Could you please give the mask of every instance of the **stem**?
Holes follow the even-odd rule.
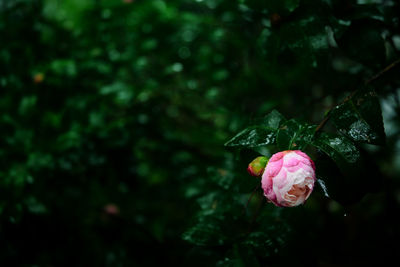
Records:
[[[315,133],[317,133],[320,129],[324,127],[324,126],[328,120],[330,116],[328,115],[331,113],[328,113],[326,117],[322,120],[315,130]]]
[[[264,203],[265,199],[263,198],[261,198],[258,206],[256,210],[256,211],[253,216],[247,232],[247,234],[250,234],[252,232],[252,228],[257,218],[260,213],[261,208],[263,203]]]
[[[249,204],[251,200],[255,194],[256,192],[260,187],[260,185],[258,185],[253,191],[250,196],[246,204],[243,209],[242,215],[246,212]]]
[[[365,85],[367,85],[371,83],[382,76],[384,74],[395,67],[400,64],[400,59],[398,59],[386,67],[378,73],[366,81],[365,80]]]
[[[364,82],[364,85],[368,85],[373,82],[379,78],[387,72],[394,68],[398,65],[400,64],[400,59],[398,59],[370,78]],[[330,118],[330,112],[329,112],[324,119],[320,122],[315,131],[315,133],[316,133],[322,129]],[[339,105],[343,104],[350,100],[354,95],[356,92],[356,90],[353,90],[342,102],[337,105]]]

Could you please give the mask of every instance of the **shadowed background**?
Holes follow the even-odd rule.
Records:
[[[313,266],[354,266],[380,263],[382,258],[392,257],[399,247],[392,243],[400,238],[398,218],[400,195],[399,89],[400,80],[396,66],[383,74],[373,84],[380,98],[386,135],[385,146],[363,146],[374,177],[373,184],[357,183],[357,200],[339,196],[344,191],[351,195],[351,189],[343,189],[340,182],[332,182],[337,199],[326,198],[321,190],[316,190],[303,208],[283,209],[266,204],[260,191],[256,193],[245,210],[245,204],[260,181],[246,173],[247,164],[260,153],[269,155],[275,151],[268,148],[235,150],[225,148],[224,143],[248,124],[276,108],[287,118],[295,117],[318,125],[328,110],[365,81],[400,57],[399,3],[395,1],[337,1],[167,0],[18,0],[0,1],[0,263],[5,266],[151,266],[169,263],[179,266],[279,266],[290,264]]]

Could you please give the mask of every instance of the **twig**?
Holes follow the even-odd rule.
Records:
[[[242,214],[243,215],[246,211],[251,200],[255,194],[256,192],[260,187],[260,185],[258,185],[253,191],[250,196],[246,204],[243,209]]]
[[[316,133],[322,128],[323,128],[323,127],[328,120],[330,116],[329,115],[328,113],[326,116],[320,123],[315,130],[315,134]]]
[[[365,85],[367,85],[371,83],[380,77],[387,72],[395,67],[399,64],[400,64],[400,59],[398,59],[386,67],[378,73],[366,81],[365,80]]]
[[[384,74],[394,68],[398,65],[400,64],[400,59],[398,59],[370,78],[364,82],[364,85],[368,85],[379,78]],[[330,118],[330,113],[331,115],[330,111],[325,117],[319,124],[316,128],[315,130],[315,134],[316,133],[322,129],[326,123]],[[350,100],[354,95],[356,92],[356,90],[353,90],[342,102],[337,105],[339,105],[343,104]]]
[[[323,129],[323,127],[329,119],[330,117],[330,112],[329,112],[316,128],[315,131],[316,134],[322,127]],[[339,105],[343,104],[350,100],[354,95],[356,92],[356,90],[353,90],[342,102],[337,105]]]
[[[253,216],[247,232],[247,234],[250,234],[252,232],[252,228],[260,212],[260,210],[262,206],[262,205],[265,201],[264,197],[263,199],[262,197],[256,210],[256,211]]]

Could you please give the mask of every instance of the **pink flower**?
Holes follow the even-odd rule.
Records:
[[[266,198],[277,206],[290,207],[297,206],[304,203],[312,192],[316,178],[315,173],[315,166],[313,161],[304,153],[299,150],[288,150],[286,151],[278,152],[271,157],[262,176],[262,187]]]

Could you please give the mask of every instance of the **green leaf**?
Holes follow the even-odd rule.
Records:
[[[224,216],[217,216],[214,215],[210,216],[199,216],[197,224],[190,228],[185,232],[183,233],[182,238],[187,241],[194,244],[199,245],[223,245],[227,238],[223,233],[223,229],[222,224]]]
[[[350,15],[344,18],[350,20],[366,19],[370,19],[370,18],[375,20],[384,22],[385,18],[384,17],[384,12],[382,9],[383,5],[379,4],[363,4],[359,5],[355,5],[353,6],[353,10]]]
[[[385,143],[385,136],[382,117],[381,110],[378,98],[375,92],[362,90],[357,92],[354,96],[342,104],[335,107],[331,112],[331,119],[337,129],[351,139],[356,142],[381,145]]]
[[[343,204],[350,204],[355,202],[362,198],[367,192],[366,188],[368,177],[365,177],[365,168],[362,161],[360,152],[353,142],[344,136],[328,133],[323,133],[313,141],[313,145],[320,149],[325,155],[320,156],[316,162],[318,178],[324,182],[325,187],[324,189],[329,192],[329,197]]]
[[[272,110],[271,112],[262,119],[261,124],[264,126],[275,129],[278,129],[280,124],[285,120],[284,116],[276,110]]]
[[[278,111],[274,110],[262,119],[255,122],[261,125],[257,125],[251,126],[243,130],[226,143],[225,142],[225,146],[229,146],[233,147],[237,146],[246,147],[256,147],[275,143],[275,138],[276,132],[280,124],[284,119],[284,117]]]
[[[343,136],[338,135],[329,133],[320,133],[322,134],[312,141],[312,145],[318,148],[325,153],[337,163],[339,167],[345,164],[353,164],[357,162],[360,158],[360,154],[358,148],[347,138]]]
[[[231,146],[254,147],[272,144],[275,142],[275,130],[267,127],[261,126],[252,126],[245,129],[238,134],[226,143],[225,142],[225,146]]]
[[[283,2],[286,9],[290,11],[291,12],[297,8],[299,6],[300,0],[282,0],[284,1],[280,1],[278,2]]]
[[[289,13],[293,11],[299,6],[300,0],[282,0],[280,1],[266,1],[266,6],[270,12],[272,12],[280,14],[285,14]]]
[[[381,34],[382,30],[380,24],[380,22],[372,19],[364,19],[360,20],[354,20],[346,31],[338,41],[339,48],[341,48],[347,55],[349,57],[363,64],[376,67],[384,63],[386,56],[384,41]]]
[[[331,14],[326,4],[320,2],[316,3],[305,3],[300,6],[296,13],[296,20],[287,20],[281,23],[278,29],[267,35],[265,47],[269,47],[267,53],[271,56],[277,57],[278,62],[286,61],[299,66],[309,67],[313,68],[323,64],[328,57],[330,46],[335,45],[334,34],[340,31],[343,26],[339,24],[337,19]]]
[[[316,162],[318,178],[324,182],[324,193],[329,192],[329,196],[341,203],[346,205],[354,203],[360,200],[367,192],[373,192],[379,188],[381,175],[375,163],[367,158],[364,152],[357,147],[351,140],[341,135],[329,133],[322,133],[311,143],[316,147],[322,151],[325,155],[320,156]]]
[[[278,147],[282,150],[299,149],[303,149],[306,145],[310,143],[314,135],[316,126],[305,124],[307,123],[300,123],[293,119],[283,123],[277,133],[277,139],[276,137]]]

